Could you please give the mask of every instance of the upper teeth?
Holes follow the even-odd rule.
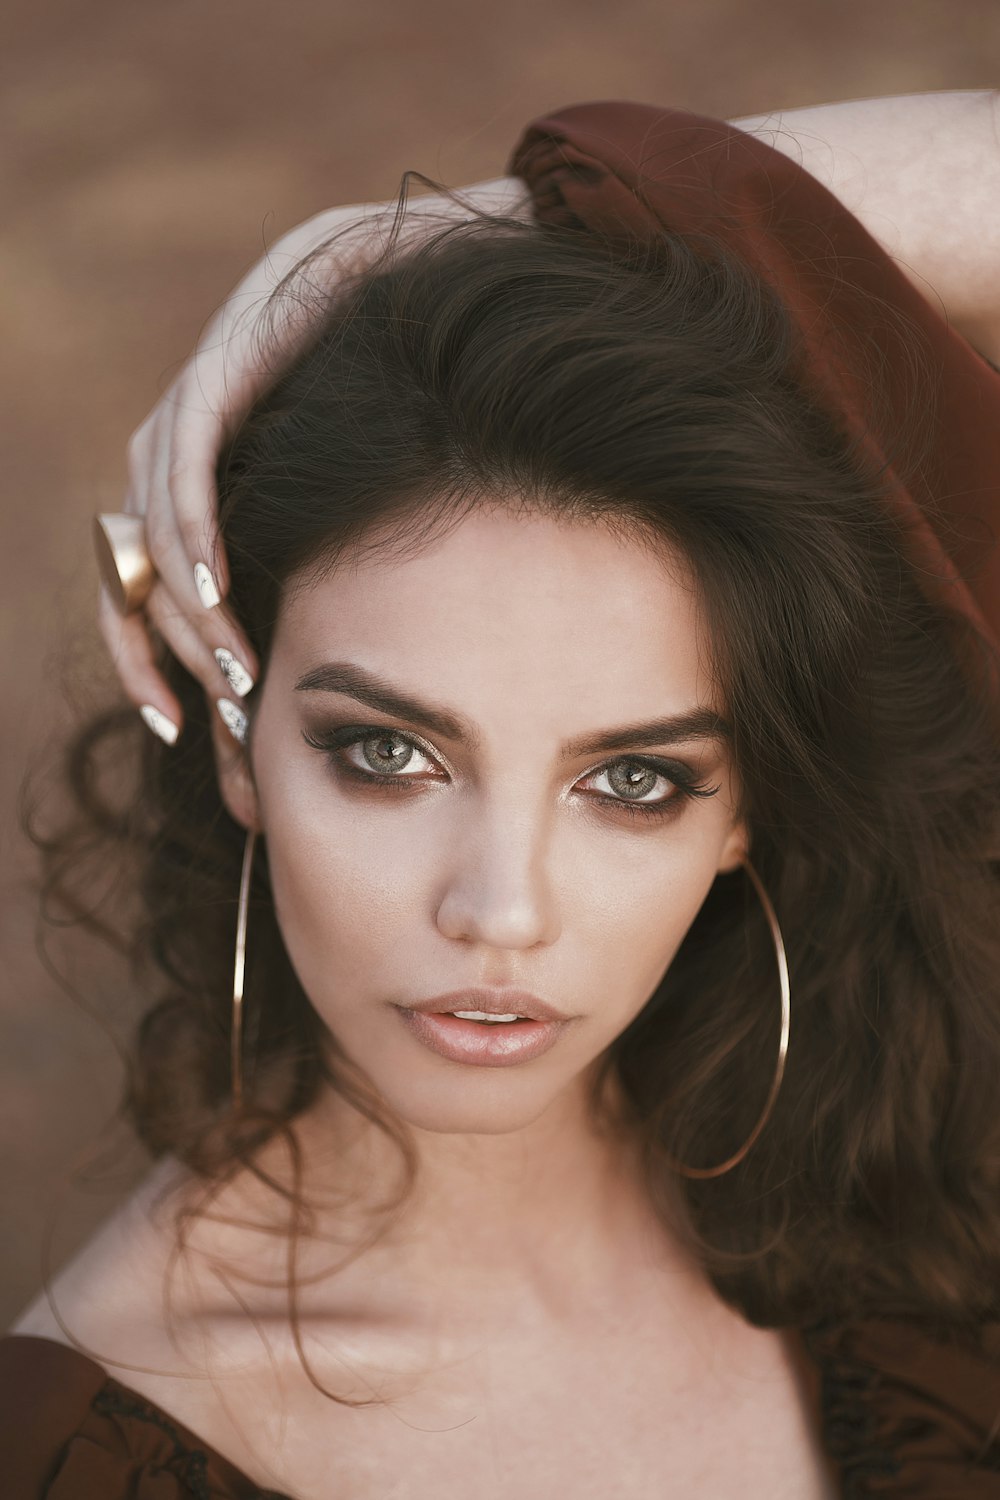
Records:
[[[460,1018],[480,1020],[491,1022],[510,1022],[522,1018],[515,1014],[496,1015],[483,1012],[471,1011],[456,1012],[450,1013]]]

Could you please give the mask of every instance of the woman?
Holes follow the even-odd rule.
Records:
[[[201,535],[195,583],[154,586],[147,612],[177,655],[154,677],[136,615],[126,616],[125,680],[151,714],[137,796],[106,803],[91,772],[133,715],[88,727],[74,754],[83,820],[50,840],[55,888],[88,912],[64,862],[99,825],[143,897],[135,945],[159,966],[161,990],[138,1035],[128,1104],[159,1164],[144,1187],[2,1341],[14,1494],[349,1495],[646,1496],[662,1487],[705,1496],[998,1493],[998,1322],[996,887],[998,755],[988,536],[1000,384],[826,190],[772,148],[713,121],[626,104],[568,110],[528,130],[512,160],[538,214],[479,218],[400,245],[310,302],[316,262],[278,308],[306,309],[218,457],[220,551]],[[151,552],[165,558],[169,512],[147,510]],[[137,585],[113,536],[126,605]],[[196,588],[212,624],[192,624]]]

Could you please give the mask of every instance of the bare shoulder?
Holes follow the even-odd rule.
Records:
[[[174,1219],[171,1206],[190,1178],[175,1160],[163,1160],[151,1170],[130,1196],[110,1215],[54,1277],[47,1292],[44,1288],[7,1329],[8,1334],[42,1337],[73,1346],[85,1346],[99,1362],[112,1366],[116,1357],[141,1359],[161,1354],[164,1340],[164,1289],[175,1243]]]

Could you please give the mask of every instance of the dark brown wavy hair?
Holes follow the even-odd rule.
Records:
[[[743,1161],[721,1178],[679,1180],[668,1159],[710,1167],[734,1153],[758,1119],[777,1063],[780,1012],[773,948],[765,919],[743,872],[718,877],[656,992],[601,1059],[593,1102],[612,1073],[621,1082],[652,1202],[695,1252],[721,1295],[755,1325],[778,1327],[867,1314],[928,1319],[974,1333],[1000,1296],[1000,925],[997,921],[998,733],[995,656],[967,619],[927,596],[908,561],[910,540],[868,451],[813,399],[794,327],[776,295],[719,245],[672,236],[616,248],[580,231],[474,214],[347,276],[323,295],[300,272],[275,293],[277,311],[298,298],[314,328],[308,343],[230,434],[218,464],[221,528],[232,572],[232,604],[266,667],[282,590],[302,570],[333,564],[347,549],[418,548],[490,496],[559,516],[595,520],[682,551],[701,582],[752,840],[750,854],[777,911],[789,959],[793,1007],[787,1068],[771,1119]],[[67,750],[72,815],[42,833],[47,910],[117,940],[134,958],[151,997],[131,1049],[124,1110],[154,1156],[172,1152],[214,1192],[281,1134],[292,1152],[292,1184],[271,1183],[288,1203],[290,1235],[309,1228],[293,1122],[325,1086],[339,1090],[398,1143],[413,1185],[412,1138],[328,1038],[292,970],[273,909],[264,847],[254,869],[246,1010],[248,1098],[242,1115],[230,1109],[229,1030],[235,907],[244,837],[219,798],[204,692],[172,657],[165,666],[184,708],[187,729],[174,749],[159,744],[124,707],[85,724]],[[132,906],[119,929],[107,924],[92,896],[96,868],[117,870]],[[915,347],[913,408],[923,420],[934,393]],[[917,432],[897,433],[896,471],[919,464]]]

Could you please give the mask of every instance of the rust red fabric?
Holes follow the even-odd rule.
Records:
[[[889,494],[910,525],[913,561],[935,594],[962,609],[1000,646],[1000,373],[964,340],[840,201],[795,161],[758,138],[713,118],[635,102],[605,101],[573,105],[536,120],[524,130],[506,170],[528,183],[539,221],[587,229],[613,242],[663,234],[712,235],[776,288],[804,337],[807,368],[817,399],[859,437],[884,472]],[[918,443],[902,451],[900,434],[912,431]],[[883,399],[873,406],[873,381],[881,383]]]

